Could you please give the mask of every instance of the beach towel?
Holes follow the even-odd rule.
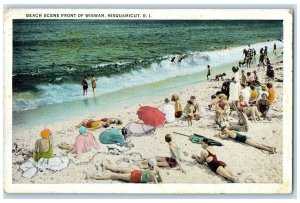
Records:
[[[22,177],[31,178],[35,176],[38,172],[39,171],[47,170],[56,171],[60,171],[68,167],[69,162],[69,158],[64,154],[61,154],[63,155],[52,157],[54,158],[46,159],[42,158],[37,162],[35,162],[33,158],[31,158],[26,161],[22,164],[20,165],[20,169],[22,172]]]
[[[129,122],[131,123],[126,124],[124,128],[125,128],[127,133],[126,135],[129,136],[137,136],[150,135],[154,135],[156,128],[153,127],[145,124],[143,123],[133,122]]]
[[[115,144],[120,143],[118,144],[124,145],[126,144],[124,136],[120,133],[119,129],[115,128],[114,128],[105,131],[101,133],[100,132],[99,139],[102,144]]]
[[[208,143],[211,145],[218,146],[223,146],[223,144],[213,139],[209,138],[206,137],[198,134],[194,134],[190,136],[188,135],[183,134],[181,133],[173,132],[173,133],[189,137],[192,142],[197,144],[201,144],[202,143],[204,138],[208,139]]]
[[[202,143],[204,138],[207,138],[201,135],[195,134],[191,136],[190,135],[190,140],[194,143],[200,144]],[[223,144],[215,140],[208,138],[207,137],[209,145],[219,146],[223,146]]]

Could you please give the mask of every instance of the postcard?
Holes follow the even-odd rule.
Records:
[[[50,9],[22,9],[4,9],[4,188],[6,193],[98,193],[131,194],[287,194],[293,191],[293,134],[292,130],[293,70],[293,10],[285,9]]]

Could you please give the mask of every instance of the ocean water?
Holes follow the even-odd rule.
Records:
[[[275,42],[278,48],[283,48],[282,37],[282,21],[156,21],[140,21],[132,20],[128,21],[72,20],[14,20],[13,25],[13,103],[14,119],[17,123],[22,121],[22,112],[29,114],[43,108],[49,109],[72,104],[87,106],[85,101],[96,101],[97,105],[104,103],[103,97],[118,95],[122,92],[131,92],[131,94],[124,94],[124,98],[130,95],[129,100],[133,96],[132,92],[142,94],[136,90],[142,87],[146,88],[149,94],[153,93],[153,89],[149,88],[153,84],[161,85],[155,91],[156,93],[161,88],[169,89],[185,83],[185,80],[178,80],[177,83],[171,84],[179,77],[193,75],[205,75],[207,65],[209,64],[213,67],[221,67],[225,64],[236,65],[236,61],[242,59],[242,50],[250,44],[259,54],[259,49],[264,46],[268,46],[271,51]],[[82,88],[80,84],[83,78],[88,79],[89,85],[92,74],[97,77],[96,97],[94,97],[89,87],[87,99],[82,96]],[[178,63],[179,57],[185,57],[182,61]],[[175,63],[170,62],[175,56]],[[164,80],[169,82],[164,84]]]

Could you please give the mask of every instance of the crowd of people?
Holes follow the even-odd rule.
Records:
[[[232,76],[228,79],[224,79],[225,73],[217,75],[215,79],[217,81],[221,79],[224,81],[219,91],[212,95],[207,110],[215,112],[215,118],[213,122],[219,127],[220,132],[215,136],[222,139],[231,139],[237,142],[243,143],[268,152],[271,154],[276,153],[276,148],[253,140],[248,136],[244,134],[249,131],[249,120],[253,122],[260,122],[262,118],[270,120],[270,113],[275,100],[275,92],[272,83],[274,76],[274,71],[269,61],[268,68],[266,75],[267,79],[263,82],[259,80],[256,71],[250,72],[240,71],[238,67],[232,67]],[[160,172],[159,167],[178,168],[182,173],[186,174],[182,160],[180,147],[173,140],[170,133],[165,136],[165,141],[168,145],[170,156],[166,157],[158,156],[144,161],[140,166],[141,170],[118,168],[108,165],[102,167],[112,172],[108,175],[100,176],[93,174],[87,174],[87,178],[99,180],[120,180],[133,183],[159,183],[163,182]],[[59,148],[75,155],[77,159],[80,159],[81,155],[89,151],[93,148],[98,149],[100,147],[92,133],[87,131],[87,129],[107,128],[112,125],[122,126],[122,121],[116,118],[104,118],[100,119],[90,119],[84,120],[76,127],[79,127],[79,133],[73,144],[63,142],[58,145]],[[194,122],[199,122],[201,118],[201,114],[199,105],[195,96],[193,95],[187,100],[184,109],[178,95],[174,94],[169,98],[165,98],[161,112],[164,114],[166,123],[172,123],[179,119],[186,121],[188,126],[192,126]],[[193,154],[192,157],[197,163],[202,164],[206,163],[209,168],[217,174],[232,182],[236,182],[238,178],[236,174],[229,168],[227,164],[217,159],[216,150],[210,144],[206,138],[201,143],[202,148],[200,154]],[[41,138],[36,141],[35,148],[32,152],[33,159],[37,162],[42,158],[48,159],[53,157],[53,148],[52,133],[50,129],[46,128],[40,132]],[[245,58],[250,57],[250,61],[254,59],[256,53],[254,49],[244,50]],[[124,144],[126,137],[126,129],[116,128]],[[228,118],[237,116],[239,123],[230,123]],[[211,68],[208,64],[208,69],[207,80],[211,74]],[[96,86],[95,81],[95,76],[92,79],[93,90]],[[267,47],[259,53],[267,55]],[[83,82],[84,96],[86,93],[85,82]]]

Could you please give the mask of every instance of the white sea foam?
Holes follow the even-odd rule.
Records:
[[[245,48],[248,49],[248,45],[244,46],[229,49],[206,52],[195,52],[187,54],[185,58],[179,64],[178,60],[180,56],[176,55],[171,55],[166,57],[160,63],[154,62],[147,68],[136,70],[120,75],[116,75],[109,77],[103,77],[97,78],[97,82],[96,95],[99,95],[135,86],[142,85],[164,80],[173,77],[191,74],[203,71],[206,71],[208,63],[213,68],[224,64],[233,63],[243,58],[242,50]],[[82,88],[79,80],[79,84],[50,84],[38,85],[37,87],[41,92],[40,96],[34,99],[26,97],[14,97],[13,104],[13,111],[22,111],[56,103],[60,103],[68,101],[80,100],[84,98],[82,94]],[[269,53],[273,48],[274,41],[271,42],[264,42],[251,45],[251,48],[255,48],[257,55],[257,60],[259,56],[259,49],[265,46],[268,46]],[[89,81],[88,97],[93,97],[90,81]],[[276,41],[277,47],[282,48],[284,43]],[[170,62],[172,57],[176,57],[175,63]]]

